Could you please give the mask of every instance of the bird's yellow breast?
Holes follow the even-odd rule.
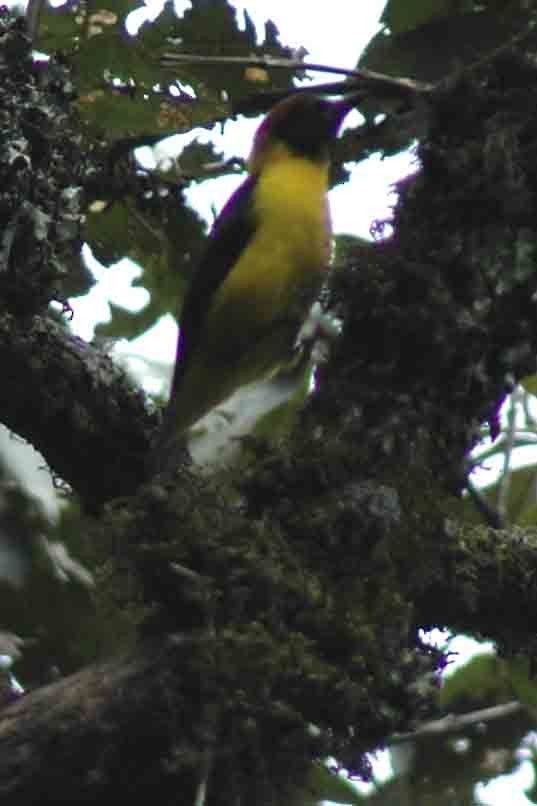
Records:
[[[330,223],[327,200],[328,164],[295,156],[281,143],[272,146],[259,174],[253,198],[256,227],[255,234],[213,299],[213,314],[225,307],[229,315],[236,305],[244,324],[244,316],[257,326],[285,315],[304,316],[321,283],[323,270],[329,260],[330,248]]]

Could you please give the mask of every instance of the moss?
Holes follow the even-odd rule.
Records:
[[[368,766],[364,753],[390,733],[402,729],[431,711],[439,655],[420,644],[415,628],[413,606],[400,575],[401,550],[397,547],[403,513],[396,488],[370,480],[348,483],[351,468],[327,460],[319,444],[319,452],[267,448],[264,461],[241,471],[241,478],[230,479],[239,490],[197,478],[185,468],[169,487],[154,483],[141,491],[137,499],[118,502],[109,512],[106,533],[122,560],[109,582],[120,601],[122,588],[135,601],[132,614],[142,614],[141,630],[145,640],[165,639],[177,646],[179,678],[172,680],[180,713],[188,706],[192,725],[210,722],[215,733],[215,764],[250,787],[252,770],[271,762],[264,779],[296,781],[297,768],[307,769],[310,760],[332,754],[351,771],[366,773]],[[192,736],[192,750],[202,752],[199,741]],[[429,682],[416,688],[416,678]],[[139,594],[133,597],[132,579]],[[314,736],[311,724],[321,729]]]

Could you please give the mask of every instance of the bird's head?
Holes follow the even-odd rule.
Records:
[[[299,93],[280,101],[267,115],[257,130],[249,162],[250,172],[257,173],[262,169],[268,155],[274,147],[283,146],[293,155],[315,161],[324,162],[328,160],[330,146],[337,134],[343,119],[355,105],[355,99],[345,99],[338,101],[328,101],[318,96],[306,93]]]

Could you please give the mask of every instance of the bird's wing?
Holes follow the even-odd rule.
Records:
[[[198,266],[185,297],[180,323],[180,329],[172,388],[172,395],[176,393],[190,356],[195,348],[201,331],[205,317],[210,308],[212,298],[238,260],[241,254],[253,236],[256,228],[253,205],[253,197],[256,181],[255,176],[249,176],[230,197],[215,222],[209,236],[205,252]]]

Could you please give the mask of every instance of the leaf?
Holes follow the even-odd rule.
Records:
[[[190,130],[196,124],[192,112],[192,100],[170,96],[167,86],[158,88],[163,76],[158,59],[158,50],[152,46],[152,40],[142,33],[152,29],[162,47],[173,23],[178,19],[169,10],[169,3],[160,17],[160,23],[143,25],[141,35],[130,36],[125,27],[126,17],[135,9],[129,0],[107,0],[85,16],[81,10],[75,12],[69,4],[57,9],[48,9],[44,15],[40,42],[42,48],[49,51],[61,49],[76,70],[79,95],[77,101],[83,121],[87,126],[102,130],[105,124],[107,138],[150,131],[162,131],[163,135],[173,132]],[[196,108],[198,113],[203,112],[205,122],[208,110]]]
[[[537,466],[532,465],[509,472],[509,486],[506,503],[506,512],[509,523],[524,526],[537,525]],[[470,495],[464,495],[455,506],[457,516],[467,524],[483,524],[483,517],[478,511]],[[493,508],[497,507],[498,496],[500,481],[478,490]],[[492,450],[486,454],[487,458],[496,454]],[[502,455],[504,446],[500,445],[498,453]],[[534,446],[534,440],[527,444]]]
[[[111,321],[107,323],[102,323],[97,326],[95,332],[98,337],[115,339],[124,338],[130,340],[134,339],[142,335],[158,321],[162,314],[160,307],[151,302],[139,312],[132,312],[110,302]]]
[[[59,50],[73,54],[84,42],[91,42],[93,49],[98,50],[95,39],[106,31],[125,32],[125,21],[127,16],[138,8],[144,8],[143,1],[136,7],[131,0],[99,0],[98,7],[71,2],[66,2],[60,6],[52,6],[48,3],[44,5],[40,17],[38,34],[39,48],[47,52]]]
[[[173,26],[173,36],[180,40],[181,56],[190,53],[197,55],[245,57],[260,56],[269,56],[273,58],[292,58],[292,51],[280,43],[276,26],[269,21],[265,25],[265,38],[263,42],[258,42],[255,28],[246,12],[244,16],[244,27],[239,26],[236,9],[226,0],[206,0],[202,2],[195,2]],[[181,82],[191,85],[198,96],[222,99],[224,93],[226,98],[234,99],[250,94],[252,90],[251,74],[246,66],[230,64],[226,66],[182,63],[173,68],[173,72]],[[290,88],[295,71],[279,69],[273,71],[267,70],[263,88]],[[173,48],[168,45],[167,52],[173,52]]]
[[[94,212],[88,212],[85,235],[96,258],[104,265],[109,265],[118,261],[129,252],[125,250],[130,241],[129,235],[130,223],[127,207],[120,203],[112,205],[104,211]]]
[[[77,5],[70,2],[58,7],[52,7],[48,3],[43,6],[40,18],[38,35],[39,49],[46,52],[63,51],[67,52],[72,50],[76,44],[78,38],[81,34],[83,18],[79,12]]]
[[[215,174],[208,174],[207,170],[207,166],[215,165],[224,162],[224,157],[222,153],[216,151],[214,146],[211,142],[207,143],[203,143],[196,139],[188,144],[183,150],[177,162],[182,175],[197,180],[202,180],[208,178],[213,178]],[[236,168],[230,165],[229,173],[237,173]],[[229,172],[226,170],[220,170],[217,175],[220,176]]]
[[[62,295],[66,298],[78,297],[86,294],[95,283],[95,278],[87,266],[80,251],[64,258],[64,262],[68,268],[67,274],[61,278],[60,287]]]
[[[474,656],[470,660],[451,675],[445,678],[444,685],[440,691],[439,700],[443,710],[447,712],[451,711],[458,713],[477,709],[507,702],[513,699],[513,691],[507,666],[504,660],[491,653],[481,653]]]
[[[77,101],[81,117],[88,127],[102,131],[105,122],[107,137],[111,139],[129,135],[144,134],[148,132],[161,132],[163,137],[169,134],[188,131],[194,126],[189,106],[185,104],[171,104],[163,97],[153,93],[144,97],[135,88],[131,93],[104,87],[81,95]]]
[[[278,43],[276,27],[267,24],[265,43],[258,44],[254,27],[246,14],[244,30],[238,26],[236,10],[224,0],[196,3],[178,19],[171,2],[167,2],[156,20],[144,22],[135,37],[126,32],[125,21],[130,13],[143,7],[134,8],[129,0],[103,0],[97,9],[66,4],[59,9],[48,8],[43,16],[40,47],[47,51],[62,50],[77,72],[79,93],[78,104],[82,119],[87,126],[100,132],[106,126],[107,138],[158,131],[164,134],[187,131],[198,125],[204,125],[229,114],[229,99],[251,93],[252,77],[243,66],[215,66],[182,64],[176,68],[174,79],[167,81],[159,62],[160,54],[171,49],[170,40],[181,40],[181,54],[250,56],[255,55],[290,57],[292,52]],[[286,88],[291,84],[293,71],[278,70],[266,75],[266,83]],[[194,88],[195,94],[180,91],[180,83]]]
[[[125,31],[114,31],[110,30],[83,42],[76,54],[74,61],[76,66],[79,86],[82,93],[88,88],[95,87],[102,83],[103,77],[107,74],[116,79],[126,82],[130,79],[134,80],[138,91],[150,92],[153,86],[163,78],[157,61],[152,53],[148,52],[138,38],[129,36]]]
[[[324,763],[314,763],[309,773],[302,803],[306,806],[310,804],[317,804],[321,801],[328,801],[341,804],[363,804],[366,798],[357,791],[355,787],[349,779],[332,771]]]
[[[537,467],[531,466],[511,471],[509,477],[509,486],[506,504],[507,515],[510,523],[521,525],[528,525],[536,522],[532,519],[535,514],[535,508],[537,504]],[[496,504],[499,481],[492,486],[485,488],[483,492],[493,505]]]
[[[388,28],[392,34],[398,35],[439,18],[444,17],[461,10],[461,0],[389,0],[382,15],[380,22]],[[472,3],[466,2],[468,12],[472,10]]]
[[[505,662],[508,671],[509,677],[516,699],[521,703],[529,707],[534,713],[537,709],[537,686],[535,678],[530,674],[530,664],[528,658],[520,656]]]
[[[146,289],[150,295],[150,303],[138,312],[130,312],[118,306],[111,305],[111,321],[98,326],[96,331],[99,336],[134,339],[154,324],[163,315],[169,313],[176,315],[180,307],[188,279],[197,263],[205,242],[204,235],[205,224],[198,214],[185,204],[180,197],[170,195],[167,199],[148,200],[145,206],[130,199],[114,204],[108,211],[89,216],[88,231],[88,240],[98,259],[109,264],[127,255],[142,267],[142,273],[133,285]]]
[[[520,384],[526,391],[535,396],[537,396],[537,374],[526,376],[519,381]]]
[[[424,81],[434,81],[444,78],[455,69],[478,60],[481,56],[506,42],[516,29],[516,17],[502,16],[487,10],[479,13],[461,13],[433,20],[401,33],[389,34],[384,29],[371,40],[360,58],[359,66],[395,76],[404,76]]]

